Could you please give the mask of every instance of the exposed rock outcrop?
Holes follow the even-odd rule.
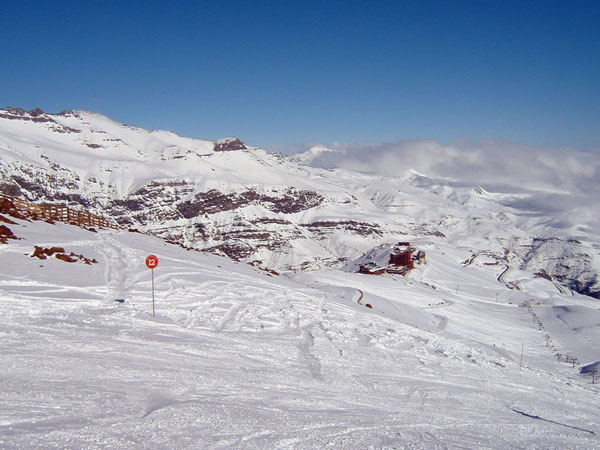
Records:
[[[223,151],[246,150],[247,146],[238,138],[226,138],[220,139],[215,141],[214,150],[218,152]]]

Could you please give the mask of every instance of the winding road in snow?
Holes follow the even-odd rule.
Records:
[[[501,283],[505,284],[506,286],[510,288],[510,286],[505,282],[504,277],[509,270],[510,268],[511,267],[507,264],[506,263],[504,270],[498,275],[497,280]]]
[[[358,297],[357,303],[360,305],[362,305],[362,300],[364,297],[364,293],[361,289],[355,288],[360,294],[359,299]]]

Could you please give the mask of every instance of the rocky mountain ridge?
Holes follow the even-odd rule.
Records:
[[[411,172],[396,178],[364,174],[337,169],[327,170],[310,167],[291,157],[248,146],[235,137],[213,141],[185,138],[166,131],[150,131],[117,123],[99,114],[77,111],[49,114],[37,109],[28,112],[15,108],[0,109],[0,193],[33,202],[62,203],[108,218],[126,228],[133,228],[198,249],[225,254],[235,259],[257,263],[276,270],[312,270],[327,267],[343,267],[378,245],[403,240],[417,241],[426,245],[442,240],[464,249],[465,254],[484,255],[488,263],[531,272],[545,274],[568,288],[600,298],[600,283],[597,276],[600,267],[599,242],[596,237],[545,226],[545,219],[510,206],[511,200],[527,194],[491,193],[476,186],[460,186]]]

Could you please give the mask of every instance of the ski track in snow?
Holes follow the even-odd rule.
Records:
[[[274,277],[246,265],[169,246],[154,238],[123,232],[88,233],[68,226],[32,223],[14,230],[25,239],[1,248],[3,278],[0,282],[0,347],[3,366],[0,399],[0,447],[5,448],[467,448],[597,448],[598,387],[564,363],[558,363],[546,345],[545,336],[522,303],[534,297],[532,307],[555,340],[586,347],[584,326],[593,331],[593,321],[582,322],[585,309],[562,309],[576,327],[552,326],[552,307],[568,301],[589,307],[591,300],[559,294],[550,282],[530,291],[509,290],[498,283],[493,269],[460,266],[460,259],[431,251],[429,266],[411,277],[374,277],[331,270]],[[53,259],[39,261],[25,255],[52,230],[54,242],[98,259],[98,265],[69,264]],[[160,255],[159,267],[155,269],[156,317],[151,317],[150,272],[143,263],[148,253]],[[524,367],[519,368],[521,342],[526,339]]]

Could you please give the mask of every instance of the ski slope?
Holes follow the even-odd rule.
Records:
[[[597,158],[583,154],[567,154],[562,160],[569,170],[557,163],[530,168],[537,176],[525,184],[514,174],[494,167],[492,179],[503,176],[507,184],[492,183],[484,170],[496,158],[481,158],[481,176],[475,178],[468,160],[453,154],[454,174],[432,169],[421,172],[411,153],[404,150],[408,164],[393,165],[399,161],[391,155],[390,166],[383,172],[366,173],[333,167],[329,169],[308,166],[323,156],[343,156],[343,152],[316,147],[305,154],[295,156],[276,154],[246,145],[232,137],[213,141],[183,137],[167,131],[147,130],[121,124],[94,112],[72,111],[50,114],[37,109],[28,112],[17,108],[0,108],[0,193],[31,202],[63,204],[105,217],[125,228],[133,228],[195,248],[207,250],[248,262],[259,261],[263,266],[280,271],[336,268],[379,245],[436,236],[438,244],[461,249],[470,257],[508,264],[508,274],[517,269],[549,275],[565,289],[600,298],[600,243],[597,230],[598,208],[592,167],[598,167]],[[421,163],[428,161],[441,170],[444,161],[422,147]],[[439,147],[439,156],[453,151]],[[362,171],[373,166],[363,160]]]
[[[502,283],[497,280],[503,268],[475,260],[469,265],[460,264],[470,256],[463,250],[424,240],[416,244],[427,250],[427,265],[418,267],[408,276],[372,276],[334,270],[273,274],[220,257],[184,249],[144,235],[104,229],[94,233],[70,225],[20,221],[9,226],[19,239],[0,246],[0,352],[2,360],[0,403],[0,448],[128,448],[279,449],[368,448],[598,448],[598,386],[566,361],[557,361],[556,353],[576,352],[582,364],[598,361],[598,308],[595,299],[560,292],[552,282],[510,270]],[[52,257],[45,260],[30,257],[34,246],[57,246],[95,260],[98,264],[66,263]],[[160,257],[154,274],[156,315],[152,316],[151,273],[143,264],[148,253]],[[510,281],[520,283],[521,291],[506,287]]]

